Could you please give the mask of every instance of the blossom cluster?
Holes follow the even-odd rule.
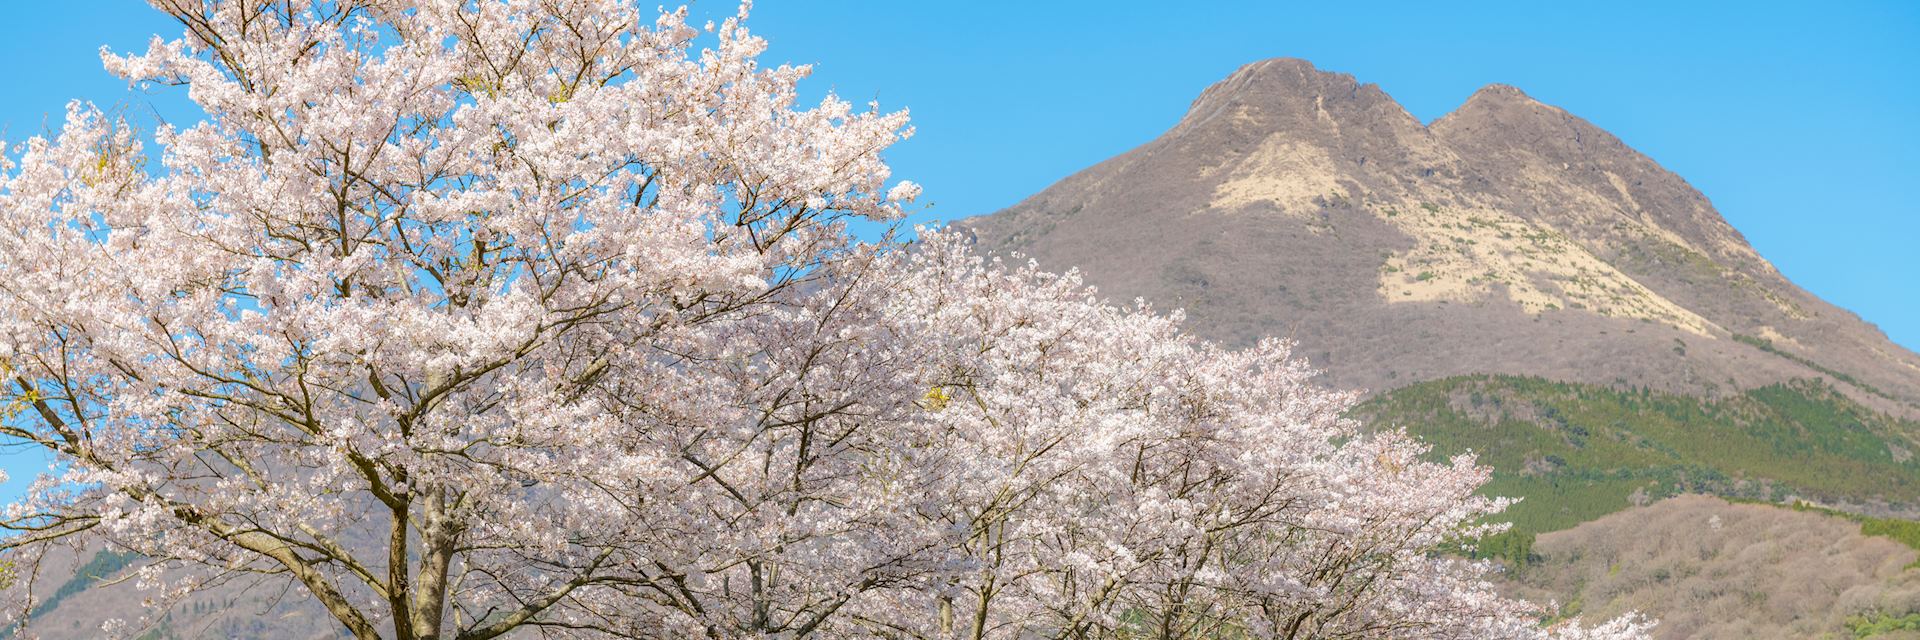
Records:
[[[154,0],[187,30],[136,55],[103,54],[108,68],[133,82],[183,85],[206,119],[144,137],[89,105],[74,103],[58,136],[28,140],[0,164],[0,358],[7,376],[0,437],[53,454],[58,468],[0,518],[10,555],[56,544],[107,543],[145,557],[139,581],[160,604],[239,578],[299,587],[357,638],[482,640],[518,632],[587,637],[1123,637],[1636,638],[1646,631],[1637,620],[1543,628],[1544,609],[1500,597],[1484,577],[1491,567],[1437,553],[1487,533],[1505,501],[1475,495],[1488,473],[1464,455],[1440,463],[1404,432],[1366,430],[1341,416],[1354,396],[1325,390],[1279,340],[1232,351],[1183,335],[1177,317],[1106,305],[1075,277],[974,257],[956,234],[923,229],[913,243],[856,240],[850,220],[899,221],[921,188],[893,178],[881,152],[911,133],[905,116],[832,98],[801,107],[795,90],[807,67],[758,65],[765,44],[738,17],[696,28],[684,9],[651,15],[617,0]],[[108,630],[136,636],[154,619]]]

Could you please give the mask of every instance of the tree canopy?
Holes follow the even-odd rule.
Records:
[[[1280,340],[1233,352],[1184,336],[1175,317],[1104,304],[1075,277],[973,256],[958,235],[925,229],[911,242],[854,238],[849,221],[897,222],[920,188],[892,177],[881,152],[910,133],[905,116],[838,100],[795,104],[805,67],[761,67],[744,16],[695,27],[684,9],[653,14],[616,0],[155,0],[186,32],[133,55],[102,54],[109,69],[135,83],[183,86],[206,119],[141,135],[92,106],[75,102],[55,139],[31,138],[0,164],[0,365],[6,372],[4,438],[52,453],[59,464],[0,520],[10,558],[47,545],[103,545],[140,555],[139,583],[160,606],[234,578],[295,585],[357,638],[480,640],[511,634],[560,637],[1215,638],[1219,637],[1628,638],[1645,633],[1637,620],[1543,626],[1548,610],[1497,596],[1479,564],[1435,552],[1502,528],[1481,523],[1507,502],[1473,496],[1488,474],[1466,456],[1436,465],[1418,441],[1340,418],[1355,397],[1322,389]],[[103,633],[134,636],[153,621],[131,612]]]

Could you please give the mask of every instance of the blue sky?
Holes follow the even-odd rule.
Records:
[[[947,219],[997,211],[1079,169],[1146,142],[1172,125],[1202,88],[1249,61],[1287,55],[1379,85],[1425,122],[1438,118],[1488,82],[1511,84],[1603,127],[1695,184],[1759,251],[1799,285],[1876,323],[1909,349],[1920,349],[1920,155],[1920,2],[1314,2],[1094,2],[761,0],[749,25],[772,42],[767,62],[815,63],[810,89],[912,110],[918,135],[889,155],[898,175],[927,185],[925,219]],[[179,90],[136,96],[99,68],[97,49],[139,50],[154,32],[173,37],[180,30],[157,13],[132,2],[18,2],[0,6],[0,136],[12,142],[57,125],[65,101],[77,97],[181,121],[193,117]],[[733,11],[729,2],[702,2],[696,14],[723,16]]]

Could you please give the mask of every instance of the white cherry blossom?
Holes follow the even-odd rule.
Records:
[[[765,45],[736,19],[696,29],[684,9],[654,15],[617,0],[154,0],[187,30],[134,55],[102,54],[109,69],[139,84],[182,85],[207,118],[144,137],[90,105],[74,103],[58,136],[26,140],[0,163],[0,360],[6,377],[0,436],[53,454],[59,467],[0,519],[10,560],[31,561],[47,545],[107,543],[145,556],[139,578],[157,612],[196,590],[237,578],[298,587],[357,638],[480,640],[496,637],[1287,638],[1636,638],[1646,633],[1636,620],[1542,628],[1545,610],[1495,594],[1485,566],[1436,551],[1483,534],[1506,501],[1476,496],[1488,473],[1464,455],[1438,464],[1404,432],[1368,432],[1341,416],[1355,397],[1324,390],[1279,340],[1234,352],[1183,335],[1176,317],[1105,305],[1075,277],[973,258],[956,235],[925,229],[914,244],[855,241],[848,221],[897,222],[922,188],[893,178],[880,153],[910,133],[905,115],[832,98],[802,107],[794,90],[807,68],[757,64]],[[115,620],[103,633],[137,635],[151,620]]]

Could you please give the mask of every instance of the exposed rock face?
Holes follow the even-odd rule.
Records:
[[[1250,64],[1203,92],[1179,125],[1142,147],[1082,171],[1005,211],[960,222],[991,253],[1021,252],[1054,269],[1078,268],[1111,299],[1142,297],[1165,308],[1186,308],[1196,333],[1233,344],[1271,335],[1291,336],[1336,385],[1381,391],[1416,381],[1470,373],[1504,373],[1712,395],[1793,378],[1826,377],[1875,408],[1910,415],[1920,407],[1920,357],[1891,343],[1878,329],[1792,285],[1755,252],[1695,188],[1597,127],[1504,85],[1485,87],[1454,112],[1425,127],[1377,87],[1288,58]]]

